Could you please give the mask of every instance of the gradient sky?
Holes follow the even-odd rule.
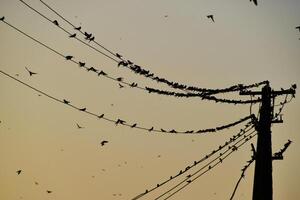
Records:
[[[161,76],[177,82],[203,87],[220,88],[240,83],[249,84],[269,79],[273,89],[287,88],[300,81],[300,32],[294,28],[300,25],[300,0],[258,0],[259,7],[246,0],[191,0],[187,1],[175,0],[72,0],[46,1],[74,23],[93,33],[101,44]],[[151,134],[144,131],[131,129],[101,121],[44,97],[1,74],[0,79],[0,199],[6,200],[25,199],[31,200],[46,199],[60,200],[129,199],[175,174],[180,170],[209,153],[239,131],[243,125],[214,134],[196,135]],[[228,123],[249,115],[249,105],[236,106],[191,99],[180,99],[152,94],[128,87],[120,89],[115,82],[87,73],[0,22],[0,69],[12,75],[19,74],[18,78],[60,99],[67,99],[79,106],[86,106],[90,111],[103,113],[112,118],[120,118],[132,123],[136,122],[146,127],[185,130],[208,128]],[[104,70],[116,77],[123,77],[130,82],[136,82],[140,85],[166,89],[166,87],[134,74],[127,69],[117,68],[115,63],[74,40],[16,0],[0,0],[0,17],[4,15],[7,21],[56,49]],[[299,199],[300,169],[299,151],[300,103],[297,97],[285,107],[283,118],[284,123],[272,125],[273,152],[278,151],[289,138],[293,142],[284,155],[284,161],[273,161],[273,181],[274,199]],[[252,156],[249,142],[220,165],[170,199],[187,200],[199,199],[218,200],[229,199],[243,167]],[[237,191],[235,199],[251,200],[254,164],[248,170]],[[72,30],[37,0],[28,0],[27,2],[46,15]],[[25,67],[37,72],[37,76],[29,77]],[[215,24],[205,17],[209,14],[215,14]],[[142,199],[152,199],[163,191],[159,191]],[[106,146],[100,147],[100,140],[110,141]],[[15,172],[19,169],[24,170],[18,177]],[[76,123],[80,124],[85,129],[77,129]],[[231,98],[244,98],[234,94]],[[48,195],[45,190],[53,190]],[[257,112],[257,104],[253,109]]]

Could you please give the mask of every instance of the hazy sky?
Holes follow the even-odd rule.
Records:
[[[160,76],[178,82],[201,87],[220,88],[240,83],[249,84],[269,79],[273,89],[287,88],[300,81],[300,32],[294,28],[300,25],[300,0],[258,0],[258,7],[248,0],[191,0],[187,1],[173,0],[75,0],[46,1],[75,24],[92,33],[102,45],[120,54]],[[220,132],[202,135],[157,134],[115,125],[98,119],[53,101],[0,74],[0,199],[10,200],[21,199],[36,200],[41,199],[72,200],[93,199],[129,199],[176,174],[182,169],[216,149],[241,129],[245,124]],[[229,123],[249,115],[249,105],[230,105],[204,101],[198,98],[183,99],[153,94],[129,87],[120,89],[117,83],[95,75],[54,54],[1,22],[0,27],[0,69],[60,99],[67,99],[80,107],[86,107],[90,112],[101,113],[112,119],[118,118],[147,127],[182,130],[195,130],[213,127]],[[135,74],[124,68],[118,68],[114,62],[76,41],[16,0],[0,0],[0,17],[5,15],[5,20],[66,55],[71,55],[116,77],[122,77],[127,81],[162,89],[167,87]],[[272,125],[273,152],[277,152],[289,138],[293,142],[284,155],[284,161],[273,161],[273,181],[274,199],[299,199],[300,167],[299,155],[300,103],[297,97],[283,111],[283,124]],[[229,199],[243,167],[251,157],[250,143],[256,143],[256,138],[228,157],[224,162],[171,198],[175,200],[211,199],[218,200]],[[252,194],[254,163],[248,170],[237,191],[235,199],[251,200]],[[60,24],[73,33],[72,27],[62,21],[37,0],[27,0],[28,3],[53,20],[57,20]],[[153,199],[169,187],[164,187],[141,199]],[[25,66],[38,74],[30,78]],[[210,14],[215,16],[215,24],[206,18]],[[236,94],[222,97],[245,99]],[[104,146],[99,145],[102,140],[110,141]],[[20,175],[15,174],[18,169],[24,170]],[[76,122],[84,128],[78,130]],[[257,112],[258,104],[252,110]],[[45,190],[54,191],[50,195]]]

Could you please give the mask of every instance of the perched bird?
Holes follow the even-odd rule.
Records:
[[[212,15],[207,15],[207,18],[211,19],[214,23],[215,21],[214,20],[214,16]]]
[[[118,119],[117,120],[115,123],[116,125],[121,124],[123,125],[125,122],[124,120]]]
[[[85,63],[84,62],[80,62],[78,63],[80,67],[84,67],[85,65]]]
[[[99,118],[103,118],[104,116],[104,114],[103,114],[99,116],[97,117]]]
[[[73,29],[80,31],[81,30],[81,26],[77,27],[76,27]]]
[[[131,87],[137,87],[138,85],[138,84],[133,82],[133,83],[130,84]]]
[[[124,86],[119,83],[119,88],[124,88]]]
[[[26,66],[25,68],[28,72],[30,76],[37,74],[37,73],[30,71]]]
[[[123,66],[128,66],[128,63],[127,62],[122,60],[122,62],[121,60],[118,64],[118,67],[122,65]]]
[[[147,130],[150,132],[154,130],[154,127],[151,127],[151,128]]]
[[[101,140],[101,144],[100,142],[101,146],[103,146],[107,143],[109,142],[105,140],[103,140],[102,142]]]
[[[4,16],[0,18],[1,21],[4,21],[5,17]]]
[[[16,172],[19,176],[20,174],[22,171],[23,170],[17,170]]]
[[[127,63],[130,65],[134,64],[133,63],[132,61],[128,60],[127,59]]]
[[[94,36],[90,38],[89,37],[89,42],[94,41],[95,37]]]
[[[122,55],[121,55],[117,53],[116,52],[116,56],[121,59],[122,57]]]
[[[300,33],[300,26],[296,26],[298,27],[295,27],[295,29],[298,29]]]
[[[70,101],[63,99],[63,101],[65,104],[69,104],[70,102]]]
[[[161,128],[161,132],[166,132],[166,130],[162,129]]]
[[[103,71],[101,70],[98,74],[98,76],[103,75],[104,76],[108,75]]]
[[[70,38],[72,38],[76,37],[76,33],[69,35]]]
[[[57,26],[59,26],[58,22],[59,21],[55,20],[52,22]]]
[[[130,127],[133,128],[137,126],[136,122],[135,124],[134,124]]]
[[[86,70],[89,71],[96,72],[97,74],[97,69],[93,68],[95,67],[91,67]]]
[[[84,32],[84,35],[87,37],[84,39],[90,39],[92,35],[90,32],[90,34],[86,32]]]
[[[119,81],[123,81],[123,78],[121,77],[119,77],[115,80]]]
[[[79,109],[79,111],[86,111],[86,110],[85,106],[84,108]]]
[[[85,127],[80,126],[77,122],[76,124],[78,129],[81,129]]]
[[[249,0],[251,1],[249,2],[253,1],[256,6],[257,6],[257,0]]]
[[[192,176],[190,174],[186,176],[186,178],[190,178]]]
[[[74,57],[72,56],[69,55],[65,56],[66,60],[70,60]]]
[[[187,180],[187,183],[191,183],[192,181],[191,180]]]
[[[52,193],[53,192],[49,190],[45,191],[48,193]]]

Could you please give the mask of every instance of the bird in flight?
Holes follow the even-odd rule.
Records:
[[[76,124],[78,129],[81,129],[85,127],[80,126],[77,122]]]
[[[1,21],[4,21],[5,17],[4,16],[0,18]]]
[[[216,22],[214,20],[214,16],[212,15],[207,15],[207,18],[213,20],[211,21]]]
[[[101,146],[103,146],[107,143],[109,142],[105,140],[103,140],[102,142],[101,140],[101,144],[100,142]]]
[[[20,174],[22,171],[23,170],[17,170],[16,172],[19,176]]]
[[[299,30],[300,33],[300,26],[296,26],[298,27],[294,27]]]
[[[55,20],[52,22],[57,26],[59,26],[58,22],[59,21]]]
[[[72,38],[75,38],[76,37],[76,33],[72,34],[68,37]]]
[[[73,29],[80,31],[81,30],[81,26],[77,27],[76,27]]]
[[[249,0],[251,1],[249,2],[253,1],[256,6],[257,6],[257,0]]]
[[[119,88],[124,88],[124,86],[123,85],[119,83]]]
[[[25,68],[28,72],[30,76],[37,74],[37,73],[30,71],[26,66]]]

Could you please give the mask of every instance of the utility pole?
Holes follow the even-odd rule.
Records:
[[[272,152],[271,127],[271,123],[283,123],[282,119],[278,120],[273,120],[273,111],[275,99],[276,96],[287,94],[291,94],[294,95],[296,87],[295,84],[290,90],[273,91],[268,82],[268,84],[261,89],[263,90],[258,92],[250,91],[241,91],[239,95],[260,95],[262,100],[260,111],[260,117],[258,123],[256,127],[258,134],[257,141],[257,145],[255,155],[255,169],[252,200],[273,200],[272,175],[272,159],[273,161]]]

